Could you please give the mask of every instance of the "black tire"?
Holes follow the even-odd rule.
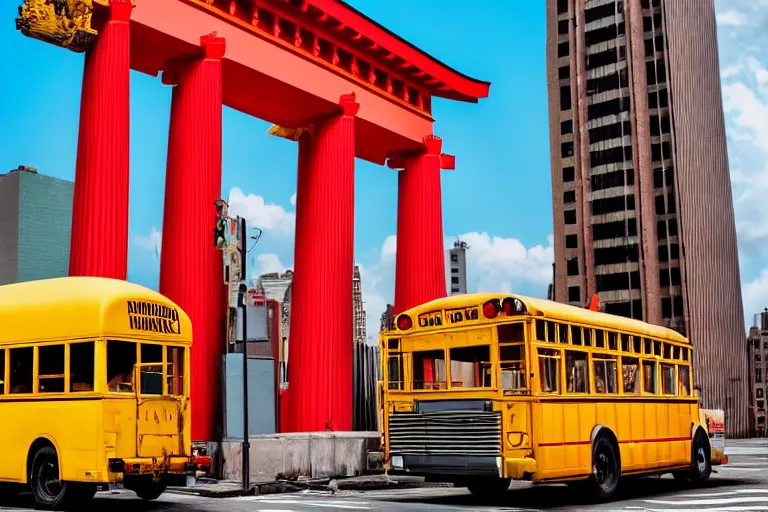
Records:
[[[156,499],[167,489],[167,483],[163,482],[154,482],[151,477],[135,477],[125,479],[124,486],[136,493],[139,498],[146,501],[151,501]]]
[[[706,481],[710,476],[712,471],[711,460],[711,448],[709,438],[702,430],[698,430],[692,442],[691,457],[691,466],[688,477],[693,482],[698,483]]]
[[[469,491],[476,496],[489,498],[498,497],[504,494],[509,488],[511,482],[511,478],[495,478],[491,477],[484,479],[480,479],[470,482],[467,486]]]
[[[34,456],[31,468],[29,481],[32,494],[37,507],[44,510],[53,510],[68,507],[86,502],[92,499],[96,491],[96,485],[73,482],[63,482],[59,480],[59,465],[58,456],[54,447],[46,446],[39,449]]]
[[[592,471],[588,481],[591,495],[598,501],[607,501],[614,495],[619,483],[621,471],[618,455],[618,449],[614,442],[602,434],[594,440],[592,452]]]

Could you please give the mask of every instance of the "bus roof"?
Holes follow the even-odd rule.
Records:
[[[47,341],[70,340],[100,337],[110,337],[151,340],[187,344],[192,342],[192,331],[190,319],[184,311],[163,295],[139,285],[120,280],[94,277],[63,277],[0,286],[0,344]]]
[[[531,315],[540,316],[557,321],[587,324],[598,328],[611,329],[688,344],[687,338],[671,329],[624,317],[591,310],[557,302],[511,294],[504,294],[478,293],[476,294],[464,294],[438,299],[415,307],[401,313],[408,314],[415,321],[418,316],[433,311],[455,309],[482,305],[489,300],[496,299],[502,301],[506,298],[516,298],[522,301]]]

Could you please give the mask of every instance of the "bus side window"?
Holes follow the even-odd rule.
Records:
[[[162,345],[143,343],[140,346],[140,362],[143,366],[149,363],[158,363],[155,365],[141,367],[141,394],[163,395],[163,370],[162,365],[163,349]]]
[[[179,347],[169,346],[167,349],[167,390],[170,395],[179,396],[184,395],[184,377],[185,351],[184,347]]]
[[[661,364],[662,392],[662,394],[667,395],[676,395],[675,365],[667,364]]]
[[[617,350],[617,340],[618,334],[615,332],[609,331],[608,334],[608,348],[613,351]]]
[[[617,378],[617,364],[615,358],[611,356],[606,356],[597,354],[593,354],[593,361],[595,380],[595,392],[602,394],[608,393],[613,394],[618,393]]]
[[[640,389],[639,382],[639,363],[637,358],[622,357],[622,366],[623,388],[623,393],[639,393]]]
[[[595,347],[600,348],[604,348],[605,346],[605,331],[596,328],[595,333]]]
[[[134,390],[134,378],[133,374],[135,365],[137,362],[137,352],[135,343],[115,340],[107,340],[107,386],[109,391],[116,392],[125,392],[132,393]]]
[[[560,394],[560,380],[559,376],[560,366],[560,351],[549,349],[538,349],[539,361],[540,385],[542,393],[549,393]]]
[[[588,356],[586,352],[566,351],[566,367],[567,389],[567,393],[589,393],[588,376]]]
[[[390,353],[388,360],[388,368],[387,372],[388,382],[388,389],[397,390],[403,390],[403,368],[402,353]]]
[[[566,324],[558,324],[559,332],[559,342],[562,343],[568,344],[569,340],[568,336],[569,326]]]
[[[70,343],[70,392],[90,392],[94,390],[95,358],[95,342],[86,342]]]
[[[5,381],[5,368],[6,354],[6,350],[2,349],[0,352],[0,395],[5,394],[6,390]]]
[[[680,396],[690,396],[690,367],[683,365],[678,365],[679,393]]]
[[[658,392],[656,374],[657,370],[657,365],[655,361],[643,361],[643,376],[644,388],[643,390],[647,393],[657,394]]]
[[[499,356],[501,369],[501,383],[503,391],[523,391],[527,389],[526,381],[525,358],[525,345],[520,343],[509,345],[499,345],[500,352]]]
[[[40,393],[63,393],[65,390],[65,345],[54,345],[50,346],[40,346],[38,349],[38,389]]]
[[[524,325],[521,321],[516,323],[499,325],[497,329],[497,334],[499,343],[520,342],[525,342]],[[538,326],[543,325],[543,321],[536,321],[537,331],[539,330]],[[545,341],[543,337],[539,338],[537,334],[537,339],[540,341]]]
[[[33,357],[34,351],[33,347],[25,347],[23,348],[9,349],[10,375],[10,392],[13,394],[33,393]]]

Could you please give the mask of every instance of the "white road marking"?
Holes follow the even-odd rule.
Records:
[[[644,502],[659,505],[695,505],[699,506],[708,505],[733,504],[740,503],[768,503],[768,497],[756,496],[754,497],[740,497],[716,499],[704,499],[682,500],[643,500]]]
[[[768,506],[751,506],[747,507],[741,506],[735,507],[722,507],[701,509],[693,508],[681,508],[669,509],[671,508],[658,509],[643,507],[625,507],[626,510],[641,510],[645,512],[670,512],[670,510],[674,510],[677,512],[683,511],[700,512],[704,510],[707,512],[742,512],[746,510],[753,511],[768,511]]]
[[[734,490],[721,492],[704,493],[692,494],[676,495],[676,497],[683,498],[701,498],[723,496],[733,496],[741,494],[751,494],[755,493],[759,494],[763,493],[768,494],[768,489],[738,489]]]

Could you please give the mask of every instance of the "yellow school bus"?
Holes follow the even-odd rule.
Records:
[[[146,500],[157,498],[169,484],[186,482],[186,475],[195,472],[190,457],[189,354],[192,341],[191,321],[179,307],[160,294],[128,282],[102,278],[70,277],[0,286],[0,419],[0,438],[5,440],[0,465],[0,483],[27,485],[39,507],[51,509],[91,500],[99,486],[121,483]]]
[[[468,487],[472,493],[486,495],[506,491],[512,478],[537,482],[563,482],[588,488],[598,500],[611,498],[621,476],[672,472],[678,479],[706,480],[712,465],[710,440],[700,418],[697,397],[693,395],[691,378],[692,348],[686,338],[674,331],[639,321],[544,300],[503,294],[470,294],[435,300],[397,315],[394,329],[381,334],[382,380],[380,386],[382,441],[388,469]]]

